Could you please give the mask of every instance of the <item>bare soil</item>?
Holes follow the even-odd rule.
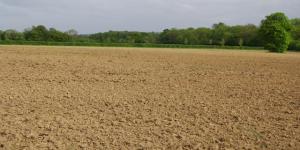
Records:
[[[275,54],[262,51],[204,50],[180,49],[102,48],[66,47],[16,46],[0,46],[0,149],[173,149],[300,149],[300,53]]]

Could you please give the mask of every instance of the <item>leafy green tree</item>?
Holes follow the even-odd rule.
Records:
[[[211,36],[212,32],[211,34],[211,29],[209,28],[199,28],[194,31],[197,38],[197,43],[195,44],[204,45],[211,45],[213,41],[212,42]]]
[[[155,43],[157,42],[158,34],[156,33],[150,32],[152,33],[142,32],[138,32],[120,31],[108,31],[110,32],[98,33],[90,35],[89,34],[89,39],[93,41],[104,43]]]
[[[231,33],[229,31],[229,26],[228,26],[225,24],[221,22],[222,23],[214,24],[213,27],[212,34],[212,38],[214,42],[214,44],[224,46],[231,35]]]
[[[17,31],[13,29],[11,29],[4,31],[1,35],[1,39],[4,40],[23,40],[24,38],[23,33]]]
[[[184,43],[184,44],[195,45],[199,44],[198,35],[197,37],[196,29],[192,28],[187,28],[189,29],[181,30],[181,31],[183,35],[183,38],[182,36]]]
[[[282,53],[286,51],[289,45],[291,39],[290,38],[290,32],[292,28],[291,24],[287,16],[283,13],[277,12],[279,13],[274,13],[268,16],[266,16],[266,19],[262,20],[261,24],[260,31],[264,40],[264,45],[265,49],[267,49],[273,52],[278,52]]]
[[[300,18],[293,18],[295,19],[291,19],[292,29],[291,33],[292,35],[293,40],[299,40],[300,42]]]
[[[180,34],[178,30],[173,28],[174,29],[165,29],[160,35],[159,39],[160,43],[165,44],[183,44],[184,42],[184,40],[183,42]]]
[[[48,40],[49,41],[62,42],[66,42],[70,40],[71,38],[71,36],[66,33],[64,33],[53,28],[50,28],[49,30],[48,37],[49,35]]]
[[[153,32],[149,33],[144,33],[144,39],[145,43],[158,43],[159,33]]]
[[[41,25],[37,25],[39,26],[34,26],[31,28],[27,29],[24,31],[25,39],[29,41],[47,41],[49,37],[49,33],[48,29],[45,26]]]
[[[292,40],[289,46],[289,50],[295,50],[300,51],[300,18],[293,18],[295,19],[291,19],[290,21],[292,25],[292,30],[291,32]]]
[[[255,25],[249,24],[247,25],[238,25],[229,27],[230,36],[227,41],[227,45],[234,46],[240,46],[242,40],[242,45],[253,46],[261,46],[261,42],[259,42],[260,40],[258,32],[259,31],[257,27]]]

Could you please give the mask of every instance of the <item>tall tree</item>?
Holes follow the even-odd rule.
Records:
[[[264,40],[264,45],[265,49],[267,49],[273,52],[279,52],[281,53],[287,50],[291,40],[290,37],[290,32],[292,28],[291,24],[287,16],[283,13],[278,12],[272,14],[268,16],[266,16],[266,19],[262,20],[261,25],[260,31]]]

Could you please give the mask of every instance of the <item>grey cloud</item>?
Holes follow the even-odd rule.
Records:
[[[101,31],[116,30],[154,31],[160,31],[165,28],[178,27],[176,28],[189,27],[198,27],[203,26],[208,27],[217,22],[224,22],[231,25],[252,23],[259,24],[259,21],[272,12],[281,11],[285,13],[291,18],[300,17],[300,0],[0,0],[0,29],[14,28],[21,30],[32,25],[43,24],[49,27],[54,27],[62,30],[66,30],[73,27],[82,33],[89,33]]]

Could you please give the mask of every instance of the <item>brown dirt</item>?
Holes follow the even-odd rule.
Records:
[[[114,48],[53,47],[7,46],[0,46],[0,149],[231,149],[300,149],[300,53],[276,54],[255,51],[205,50]]]

